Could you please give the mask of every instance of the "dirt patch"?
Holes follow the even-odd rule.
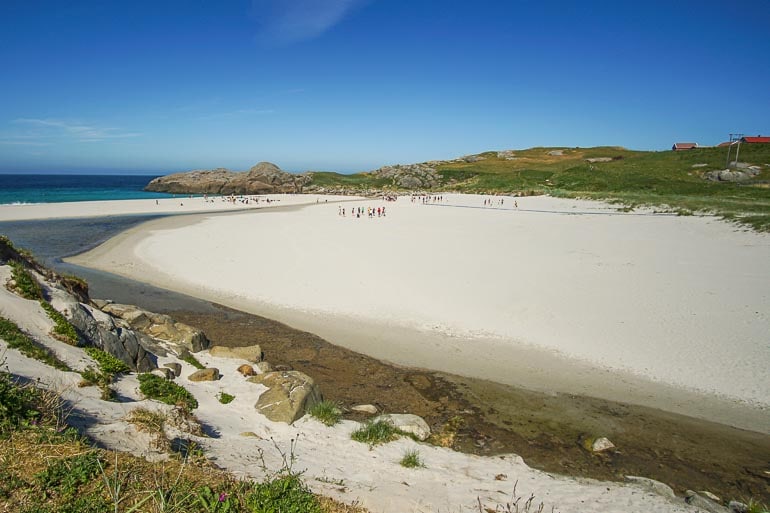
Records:
[[[423,417],[436,435],[433,441],[463,452],[485,455],[517,453],[531,466],[548,472],[621,481],[625,475],[639,475],[668,483],[680,496],[687,489],[708,490],[726,499],[770,499],[770,437],[649,408],[572,395],[538,393],[486,381],[391,365],[331,344],[313,334],[296,330],[278,322],[218,306],[218,313],[168,311],[177,320],[203,329],[214,344],[235,347],[259,343],[269,362],[299,370],[313,377],[320,386],[324,397],[337,402],[347,411],[346,418],[364,421],[366,417],[349,410],[355,404],[374,404],[381,411],[391,413],[412,413]],[[599,455],[590,454],[580,445],[584,438],[606,436],[617,446],[617,450]]]

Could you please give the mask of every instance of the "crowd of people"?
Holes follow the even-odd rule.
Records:
[[[338,215],[341,217],[348,217],[348,212],[351,218],[357,218],[366,217],[370,218],[381,217],[385,217],[386,213],[386,206],[376,207],[352,207],[348,209],[342,206],[338,206]]]

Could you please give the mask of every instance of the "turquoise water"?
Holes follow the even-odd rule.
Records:
[[[170,197],[173,195],[164,193],[146,192],[142,190],[155,176],[130,175],[66,175],[0,174],[0,204],[44,203],[134,199],[146,199]]]

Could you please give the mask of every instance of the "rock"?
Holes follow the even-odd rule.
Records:
[[[150,312],[131,305],[113,303],[103,306],[103,311],[124,320],[134,330],[141,332],[154,340],[163,348],[177,355],[182,354],[185,349],[191,352],[197,352],[208,348],[209,342],[203,331],[188,325],[176,322],[169,316]]]
[[[101,349],[124,362],[133,370],[140,372],[148,372],[157,367],[155,356],[144,349],[141,336],[133,330],[121,326],[108,314],[87,304],[78,302],[75,298],[63,290],[49,287],[48,292],[52,306],[63,314],[67,319],[83,336],[90,345]]]
[[[256,375],[256,373],[254,369],[251,365],[247,364],[243,364],[237,368],[237,371],[242,375],[246,377],[248,377]]]
[[[672,488],[664,483],[652,479],[636,476],[625,476],[625,481],[639,485],[643,488],[665,497],[672,498],[676,497]]]
[[[601,437],[596,439],[590,438],[586,438],[583,442],[583,446],[589,451],[593,453],[600,453],[615,448],[615,446],[610,440],[605,437]]]
[[[95,299],[91,299],[91,301],[97,308],[102,309],[107,305],[112,303],[112,301],[110,300]]]
[[[477,155],[467,155],[469,156],[465,156],[461,157],[461,160],[467,163],[472,163],[485,160],[487,158]]]
[[[749,509],[748,505],[738,501],[730,501],[728,504],[728,508],[731,512],[736,513],[748,513]]]
[[[752,175],[749,171],[734,171],[727,169],[721,170],[710,171],[703,174],[704,178],[711,181],[734,182],[739,182],[747,180],[756,175]]]
[[[170,369],[166,367],[159,367],[151,371],[151,374],[161,377],[167,380],[171,380],[176,377],[175,373]]]
[[[162,366],[172,370],[174,374],[175,378],[176,377],[180,376],[182,368],[181,364],[174,362],[170,362],[172,363],[167,363]]]
[[[199,370],[188,376],[188,380],[196,382],[209,381],[215,381],[221,378],[218,369],[214,368],[207,368]]]
[[[378,409],[374,405],[368,404],[364,404],[360,405],[356,405],[351,408],[351,410],[356,412],[370,414],[378,414]]]
[[[273,371],[273,365],[266,361],[263,361],[256,364],[256,368],[258,369],[260,373],[265,373]]]
[[[691,490],[687,490],[685,494],[685,501],[689,504],[695,507],[710,513],[730,513],[729,509]]]
[[[256,409],[270,420],[290,424],[303,416],[306,411],[323,399],[318,388],[310,377],[298,371],[274,371],[248,378],[249,382],[266,386],[268,390],[262,393],[255,405]]]
[[[260,345],[251,345],[253,346],[237,347],[215,346],[210,347],[210,355],[218,357],[245,360],[254,363],[261,362],[263,354]]]
[[[709,491],[703,490],[697,492],[699,493],[699,494],[713,501],[721,504],[722,503],[722,499],[718,496]]]
[[[424,441],[429,437],[431,432],[429,427],[425,421],[419,416],[411,414],[384,414],[375,418],[373,422],[383,421],[388,423],[400,430],[414,435],[419,440]]]
[[[549,151],[548,154],[550,156],[562,156],[564,155],[563,150],[552,150],[554,151]]]
[[[247,171],[243,172],[236,172],[221,168],[210,170],[198,170],[182,173],[173,174],[156,178],[146,186],[144,190],[151,191],[190,194],[256,194],[279,193],[301,193],[304,186],[312,182],[312,175],[307,173],[303,174],[294,174],[282,171],[277,165],[267,162],[260,162]]]
[[[708,166],[708,164],[706,163],[697,163],[690,166],[693,168],[700,168]]]
[[[411,164],[405,165],[384,166],[370,173],[378,178],[390,179],[393,185],[406,189],[412,189],[429,188],[433,187],[439,183],[440,178],[433,166],[426,164]]]
[[[591,163],[598,163],[609,162],[613,160],[611,157],[603,157],[599,158],[586,158],[585,161]]]
[[[514,150],[505,150],[497,152],[497,158],[500,159],[510,160],[514,160],[516,157]]]

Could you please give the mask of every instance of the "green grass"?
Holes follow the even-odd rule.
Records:
[[[406,468],[423,468],[425,467],[424,463],[420,457],[419,451],[415,450],[407,450],[404,455],[400,461],[400,465]]]
[[[9,264],[11,267],[11,274],[14,281],[16,290],[20,295],[26,299],[35,300],[43,300],[43,294],[39,283],[37,281],[21,263],[17,261],[10,261]]]
[[[102,372],[112,375],[116,375],[129,372],[131,371],[130,367],[124,362],[110,354],[100,349],[93,347],[89,347],[84,350],[89,356],[97,362]]]
[[[141,374],[137,377],[140,383],[140,391],[148,398],[157,400],[170,405],[178,405],[188,410],[192,410],[198,407],[198,402],[190,392],[178,385],[161,377],[151,374]]]
[[[54,335],[60,340],[70,345],[77,346],[79,342],[80,338],[74,326],[59,312],[49,303],[41,298],[40,303],[41,305],[48,315],[55,323],[53,330]]]
[[[356,441],[368,444],[372,446],[392,441],[406,434],[385,421],[370,422],[366,423],[352,433],[351,438]]]
[[[36,405],[40,402],[40,392],[32,386],[21,386],[7,373],[2,372],[0,376],[0,436],[5,435],[12,431],[35,424],[39,421],[41,414]]]
[[[332,401],[324,400],[314,405],[309,412],[311,416],[317,419],[327,426],[333,426],[339,423],[342,413],[339,407]]]
[[[185,353],[180,359],[200,370],[205,369],[205,367],[202,363],[198,361],[192,353]]]
[[[285,473],[265,482],[255,484],[245,493],[244,503],[248,511],[258,512],[293,513],[320,513],[321,509],[319,501],[309,490],[305,484],[301,481],[300,476],[294,473]]]
[[[228,404],[232,402],[235,398],[235,396],[227,393],[223,391],[221,391],[217,396],[218,401],[223,404]]]
[[[33,340],[27,335],[20,330],[16,324],[6,318],[0,317],[0,336],[7,344],[9,348],[18,350],[27,357],[35,359],[60,370],[67,371],[71,371],[70,367],[62,361],[51,351]]]
[[[498,159],[494,151],[481,154],[486,159],[476,162],[443,162],[435,168],[441,179],[435,190],[470,193],[547,194],[563,197],[616,201],[625,205],[665,207],[673,212],[710,213],[760,231],[770,231],[770,194],[767,189],[746,185],[710,182],[702,178],[703,172],[726,168],[727,148],[702,148],[682,152],[664,151],[658,152],[634,151],[616,147],[562,148],[563,156],[547,155],[555,148],[534,148],[516,151],[516,160]],[[371,174],[340,175],[333,173],[316,173],[311,185],[365,189],[381,187]],[[740,161],[761,166],[763,171],[751,182],[770,183],[770,144],[745,145],[741,146]],[[599,163],[587,163],[586,158],[608,157],[615,160]],[[693,168],[693,164],[707,164],[703,167]]]

